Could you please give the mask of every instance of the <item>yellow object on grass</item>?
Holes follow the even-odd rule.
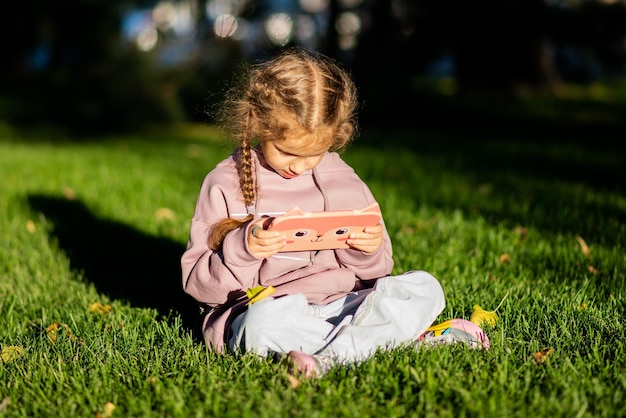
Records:
[[[498,317],[495,311],[487,311],[483,309],[480,305],[474,305],[473,309],[474,309],[470,317],[470,321],[478,326],[482,326],[486,324],[494,326],[496,322]]]
[[[484,309],[479,305],[474,305],[474,310],[470,317],[470,321],[480,327],[486,325],[495,326],[498,316],[496,312],[502,304],[509,294],[507,293],[497,307],[492,311],[488,311]]]
[[[257,287],[250,288],[246,290],[246,295],[249,300],[247,305],[249,305],[265,298],[276,292],[276,289],[272,286],[265,287],[263,286],[255,286]]]
[[[438,336],[442,335],[443,331],[453,326],[454,320],[453,318],[452,320],[448,320],[438,324],[430,326],[426,331],[427,332],[432,331],[434,334],[434,336]]]
[[[474,309],[470,317],[470,322],[479,327],[486,325],[495,326],[498,318],[496,312],[507,297],[508,292],[497,307],[492,311],[488,311],[484,309],[479,305],[474,305],[473,309]],[[431,326],[425,331],[428,332],[432,331],[435,337],[443,334],[447,329],[459,326],[459,321],[464,321],[459,319],[451,319]]]
[[[8,363],[17,359],[25,355],[26,351],[22,347],[16,346],[3,346],[2,350],[0,354],[0,363]]]

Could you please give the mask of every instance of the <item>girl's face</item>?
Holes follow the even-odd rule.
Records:
[[[261,149],[265,162],[277,173],[284,178],[289,179],[299,176],[303,172],[311,169],[318,165],[324,155],[328,150],[328,146],[322,145],[312,146],[308,145],[305,147],[297,141],[287,139],[285,140],[267,140],[261,142]]]

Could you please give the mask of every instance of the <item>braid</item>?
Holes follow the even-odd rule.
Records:
[[[238,155],[236,159],[237,168],[239,175],[241,191],[247,208],[251,206],[255,203],[255,182],[252,168],[251,143],[249,130],[245,130],[242,135],[241,144]],[[223,243],[224,238],[230,231],[246,225],[253,219],[254,214],[249,214],[246,218],[242,220],[226,218],[214,225],[209,232],[208,243],[209,247],[214,250],[220,249]],[[247,123],[250,124],[250,118],[248,114]]]
[[[240,186],[246,207],[249,207],[253,205],[255,201],[255,183],[252,165],[250,132],[248,128],[244,133],[242,138],[240,152],[240,157],[237,162],[240,181]],[[250,122],[250,116],[248,116],[247,121],[248,127]]]

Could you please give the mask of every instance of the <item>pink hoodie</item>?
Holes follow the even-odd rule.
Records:
[[[258,259],[248,251],[246,238],[249,227],[236,229],[226,236],[221,251],[212,251],[206,242],[211,225],[227,217],[244,218],[250,209],[258,217],[279,215],[296,206],[305,211],[360,209],[376,201],[366,185],[337,153],[326,153],[318,166],[292,179],[285,179],[273,171],[262,166],[254,149],[252,153],[258,185],[256,207],[247,209],[240,191],[235,159],[237,151],[220,163],[204,179],[191,223],[189,243],[181,261],[184,290],[199,302],[213,308],[205,318],[203,332],[206,341],[214,350],[223,351],[226,331],[235,317],[245,310],[245,290],[258,285],[273,286],[278,290],[273,296],[297,293],[304,293],[310,303],[325,304],[337,299],[353,290],[372,286],[376,279],[390,274],[393,266],[391,241],[385,229],[383,243],[377,253],[369,254],[350,249],[279,253],[267,259]]]

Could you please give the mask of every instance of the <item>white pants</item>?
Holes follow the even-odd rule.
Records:
[[[379,279],[374,288],[355,292],[326,305],[310,305],[302,293],[275,298],[268,298],[252,304],[247,311],[236,318],[231,328],[232,332],[228,346],[232,351],[254,352],[262,356],[275,352],[284,353],[294,350],[325,356],[341,363],[360,361],[372,355],[378,348],[389,349],[416,339],[430,326],[445,306],[444,293],[438,281],[429,273],[422,271],[413,271],[397,276],[390,276]]]

